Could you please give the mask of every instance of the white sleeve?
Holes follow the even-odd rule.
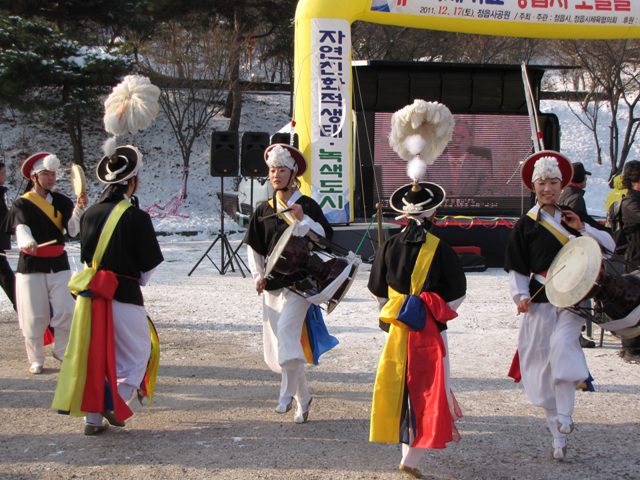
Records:
[[[530,298],[529,289],[529,285],[530,279],[526,276],[519,273],[513,270],[509,270],[509,288],[512,299],[517,305],[522,299],[526,299]]]
[[[601,245],[606,249],[612,253],[615,249],[615,242],[612,237],[608,232],[601,230],[595,228],[588,224],[584,224],[585,228],[583,232],[580,232],[588,236],[593,238]]]
[[[76,237],[80,230],[80,219],[84,211],[84,210],[77,206],[75,206],[72,215],[68,222],[67,227],[67,231],[70,237]]]
[[[321,224],[315,221],[305,214],[303,218],[300,222],[301,226],[302,225],[308,226],[310,230],[314,231],[317,234],[323,237],[327,236],[326,235],[324,229]]]
[[[150,279],[156,268],[155,267],[151,270],[146,272],[141,272],[140,282],[139,280],[140,285],[145,286],[147,285]]]
[[[251,272],[253,278],[256,283],[260,278],[264,278],[265,270],[265,257],[255,251],[247,244],[247,256],[249,269]]]
[[[463,296],[455,300],[448,302],[447,303],[447,304],[452,310],[457,311],[457,310],[462,303],[466,297],[466,295],[463,295]]]
[[[18,249],[23,250],[29,243],[37,243],[33,237],[30,227],[24,224],[20,224],[16,226],[16,237]]]
[[[388,301],[388,298],[378,297],[374,295],[372,295],[376,301],[378,305],[379,311],[381,311],[384,306]]]

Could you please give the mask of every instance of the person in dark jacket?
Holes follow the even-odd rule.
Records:
[[[588,215],[586,205],[584,198],[587,181],[587,176],[591,176],[591,172],[586,171],[583,164],[579,162],[572,163],[573,169],[573,175],[571,181],[561,192],[558,202],[561,205],[568,206],[581,217]]]
[[[6,199],[6,193],[8,189],[4,185],[7,178],[6,168],[5,164],[0,162],[0,224],[3,228],[0,228],[0,285],[5,292],[13,307],[16,311],[15,290],[15,275],[7,260],[5,253],[11,248],[10,236],[6,231],[6,226],[8,210]]]
[[[591,176],[591,172],[587,171],[581,162],[572,162],[573,170],[573,175],[571,181],[561,192],[558,202],[558,204],[569,208],[577,214],[583,222],[602,230],[606,229],[602,226],[588,214],[584,197],[586,192],[587,176]],[[580,338],[580,343],[583,348],[595,348],[595,341],[585,338],[581,333]]]
[[[626,196],[621,201],[620,209],[623,228],[628,244],[625,254],[626,265],[625,266],[625,273],[629,273],[640,269],[640,161],[630,161],[625,165],[623,177],[623,186],[628,189]],[[624,361],[631,363],[640,363],[640,336],[633,338],[626,338],[621,341],[621,350],[620,355]]]

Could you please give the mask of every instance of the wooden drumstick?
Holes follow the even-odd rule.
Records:
[[[58,242],[56,241],[58,240],[54,239],[37,245],[38,248],[45,246],[52,245]]]
[[[565,264],[549,278],[545,280],[547,281],[542,285],[527,302],[527,304],[530,304],[535,297],[543,290],[548,282],[549,282],[559,273],[566,267],[566,264]]]
[[[268,215],[264,216],[260,216],[258,217],[258,221],[263,222],[265,219],[273,217],[281,213],[292,211],[292,208],[289,208],[284,210]]]

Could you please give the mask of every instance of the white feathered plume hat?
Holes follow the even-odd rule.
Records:
[[[409,162],[407,170],[408,176],[415,182],[419,182],[426,172],[427,166],[433,164],[436,159],[444,150],[452,137],[455,122],[449,109],[444,105],[437,102],[428,102],[417,98],[414,103],[406,106],[394,113],[391,119],[391,132],[389,138],[389,144],[399,157]]]
[[[142,165],[142,154],[134,147],[130,145],[117,147],[116,136],[128,133],[134,134],[149,127],[156,117],[159,111],[159,103],[160,89],[151,83],[147,77],[136,75],[129,75],[124,77],[122,82],[113,88],[112,92],[104,103],[105,107],[104,122],[105,130],[113,135],[103,145],[104,156],[98,164],[96,170],[99,180],[106,184],[124,182],[136,174]]]
[[[127,133],[134,134],[149,127],[156,117],[159,111],[158,101],[161,89],[151,83],[147,77],[136,75],[127,75],[120,84],[113,88],[112,92],[104,103],[105,107],[104,123],[106,131],[116,136]]]

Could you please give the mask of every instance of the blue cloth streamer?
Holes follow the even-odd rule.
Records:
[[[402,322],[413,331],[418,331],[425,327],[426,321],[426,309],[423,301],[421,297],[414,295],[407,295],[403,302],[397,317],[397,320]]]
[[[335,347],[339,342],[336,338],[329,334],[324,321],[321,308],[317,305],[311,304],[307,312],[305,319],[310,345],[312,350],[313,364],[318,366],[319,356]]]

